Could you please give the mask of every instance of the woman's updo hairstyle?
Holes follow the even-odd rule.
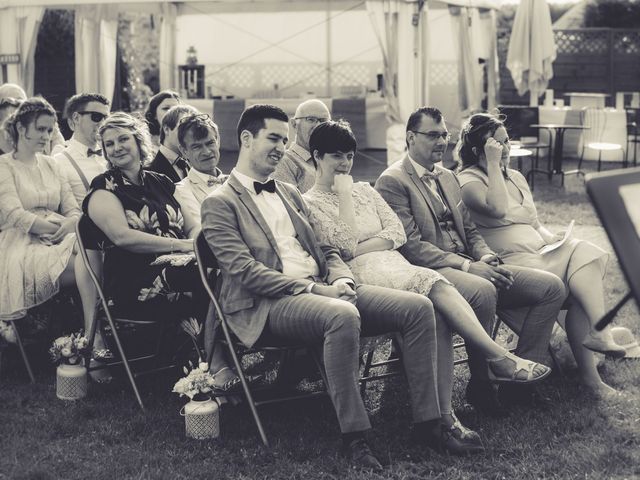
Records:
[[[493,136],[500,127],[504,127],[503,117],[485,113],[471,115],[468,122],[462,129],[460,135],[460,139],[456,148],[461,162],[460,170],[478,165],[479,159],[479,154],[483,152],[484,146],[488,137]]]
[[[317,169],[316,161],[313,154],[316,150],[321,158],[325,153],[349,152],[356,152],[357,148],[357,142],[349,123],[344,120],[340,120],[334,121],[331,120],[318,124],[313,130],[309,140],[309,147],[314,164]]]
[[[31,124],[37,120],[42,115],[47,115],[52,116],[57,122],[57,116],[54,108],[43,97],[32,97],[23,101],[18,107],[4,122],[4,128],[15,148],[17,144],[19,136],[17,126],[20,125],[26,129]]]
[[[111,163],[107,155],[103,137],[105,132],[110,129],[117,128],[125,129],[131,133],[135,139],[139,150],[141,162],[144,167],[151,159],[153,150],[151,139],[147,127],[143,121],[125,112],[114,112],[107,117],[100,127],[98,131],[105,159]]]
[[[155,95],[150,99],[147,107],[144,113],[144,117],[151,135],[160,135],[161,127],[157,120],[157,110],[160,104],[165,100],[169,98],[176,99],[180,104],[181,100],[179,94],[171,90],[163,90]]]

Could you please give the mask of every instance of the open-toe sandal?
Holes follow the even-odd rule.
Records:
[[[496,383],[533,383],[545,379],[551,372],[551,368],[536,362],[524,359],[521,358],[509,352],[507,352],[504,356],[498,359],[487,359],[489,380]],[[516,364],[509,376],[501,376],[493,372],[492,364],[504,360],[505,358],[510,360]],[[534,371],[537,367],[543,367],[544,369],[543,374],[535,375]],[[518,377],[521,372],[527,373],[525,378]]]

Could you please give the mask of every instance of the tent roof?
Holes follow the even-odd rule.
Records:
[[[341,3],[353,5],[360,4],[365,8],[364,2],[355,0],[298,0],[189,0],[182,2],[174,2],[154,0],[119,0],[110,4],[114,9],[124,8],[131,10],[155,11],[159,9],[159,5],[163,3],[174,3],[179,6],[183,6],[193,3],[201,4],[199,8],[206,6],[208,11],[213,12],[264,11],[276,11],[325,10],[328,6],[340,8]],[[0,8],[15,7],[42,6],[52,8],[70,8],[81,5],[103,5],[107,2],[94,0],[0,0]],[[431,0],[426,2],[430,8],[440,8],[452,5],[463,7],[488,8],[498,9],[497,0]],[[408,3],[415,3],[419,0],[403,0]]]

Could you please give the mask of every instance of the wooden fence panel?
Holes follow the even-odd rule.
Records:
[[[633,30],[595,28],[591,29],[554,30],[557,49],[557,57],[554,63],[554,76],[548,87],[554,89],[556,98],[561,98],[565,92],[593,92],[610,94],[609,104],[614,105],[616,91],[640,91],[640,30]],[[498,49],[500,72],[500,102],[504,104],[529,104],[529,93],[521,97],[517,93],[509,71],[506,67],[506,59],[510,34],[510,30],[499,30],[498,35]]]

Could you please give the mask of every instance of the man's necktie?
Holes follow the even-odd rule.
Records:
[[[275,181],[272,179],[264,183],[259,182],[255,181],[254,184],[253,183],[256,194],[260,194],[262,191],[266,191],[272,193],[276,192],[275,191]]]
[[[188,173],[189,169],[189,164],[181,157],[180,157],[176,160],[175,164],[182,173],[182,178],[186,177]]]
[[[98,156],[102,156],[102,151],[101,149],[93,150],[89,148],[87,151],[87,156],[90,157],[94,155]]]

